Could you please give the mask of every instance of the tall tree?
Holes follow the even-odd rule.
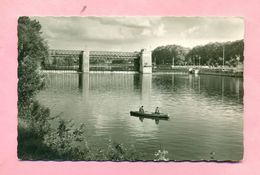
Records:
[[[21,158],[30,157],[34,154],[35,150],[38,150],[40,145],[43,140],[44,135],[49,131],[50,125],[48,121],[50,112],[49,109],[42,106],[36,101],[34,97],[37,92],[43,88],[44,84],[44,78],[40,71],[41,63],[47,58],[48,54],[48,49],[46,43],[41,36],[41,25],[36,20],[32,20],[27,17],[20,17],[18,20],[18,84],[18,157]],[[35,145],[34,143],[39,143],[39,145]]]
[[[236,66],[239,62],[243,63],[244,58],[243,54],[244,46],[243,40],[239,40],[237,41],[227,42],[221,43],[215,42],[217,43],[211,43],[201,46],[197,46],[191,49],[191,50],[186,56],[186,60],[188,60],[190,65],[191,64],[197,64],[199,57],[201,60],[201,65],[210,65],[215,66],[222,65],[223,63],[223,49],[224,51],[225,65]]]
[[[35,20],[32,20],[28,17],[20,17],[18,20],[18,79],[19,77],[18,86],[18,106],[25,106],[29,104],[32,100],[37,91],[43,88],[44,82],[43,77],[40,73],[40,66],[43,61],[48,57],[48,48],[46,43],[41,35],[41,26],[39,22]]]
[[[167,45],[165,46],[160,46],[154,49],[152,53],[152,58],[154,63],[155,62],[157,64],[173,64],[173,59],[175,65],[182,65],[186,64],[185,61],[185,57],[189,50],[189,49],[183,47],[178,45]]]

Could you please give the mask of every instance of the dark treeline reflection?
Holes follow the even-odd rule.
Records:
[[[243,101],[243,78],[230,77],[226,76],[198,75],[174,74],[163,75],[157,74],[152,75],[132,74],[80,74],[72,74],[67,73],[63,74],[48,74],[47,79],[47,87],[61,90],[64,89],[73,91],[74,90],[86,91],[99,90],[106,90],[108,91],[117,89],[120,90],[130,90],[128,91],[136,90],[143,94],[147,92],[150,96],[149,91],[153,88],[167,92],[173,92],[180,93],[184,90],[193,90],[194,93],[200,93],[209,96],[217,96],[220,98],[226,97],[227,98],[235,98],[241,102]]]
[[[223,97],[233,99],[241,103],[243,102],[243,78],[230,77],[226,76],[199,75],[179,75],[173,74],[175,75],[154,75],[153,78],[153,86],[157,89],[162,89],[167,92],[169,92],[169,93],[173,91],[176,93],[184,93],[188,90],[193,90],[189,92],[196,93],[198,93],[202,95],[206,95],[207,97],[211,97],[211,96],[219,98],[217,99],[222,99]]]

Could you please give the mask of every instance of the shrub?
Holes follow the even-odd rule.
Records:
[[[159,150],[154,154],[155,157],[154,161],[169,161],[169,158],[167,158],[168,154],[168,151],[164,150]]]

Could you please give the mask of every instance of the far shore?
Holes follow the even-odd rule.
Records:
[[[161,66],[157,66],[159,67],[154,66],[153,69],[153,73],[158,74],[158,73],[163,74],[181,73],[186,74],[190,73],[189,70],[191,69],[195,70],[195,69],[199,70],[198,73],[199,74],[212,75],[227,76],[238,77],[243,77],[243,69],[239,68],[241,69],[230,67],[224,67],[226,68],[218,67],[198,66],[176,66],[165,65]],[[91,70],[91,66],[90,69],[89,73],[116,73],[135,74],[140,72],[132,70],[131,71],[127,70],[114,71],[112,70],[101,70],[97,71],[95,70]],[[76,70],[40,70],[44,73],[81,73]]]

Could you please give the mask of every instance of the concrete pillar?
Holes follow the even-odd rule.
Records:
[[[83,51],[82,52],[82,53],[79,64],[79,68],[80,72],[85,73],[85,72],[89,72],[89,51],[87,50]]]
[[[148,73],[152,73],[152,56],[151,51],[143,50],[141,51],[140,62],[140,69],[139,71],[144,74]]]

